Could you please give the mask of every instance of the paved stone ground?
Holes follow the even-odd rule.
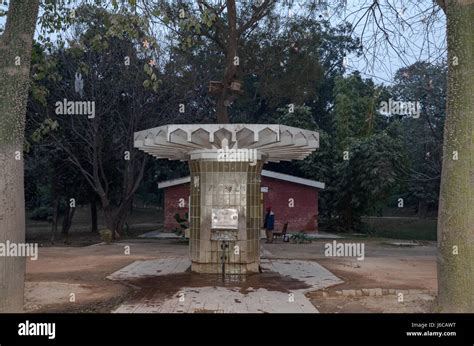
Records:
[[[115,313],[272,313],[317,313],[318,311],[305,295],[306,292],[319,289],[343,282],[327,270],[315,262],[295,260],[263,260],[261,264],[264,273],[277,273],[288,279],[293,279],[304,284],[310,288],[288,289],[282,284],[281,290],[272,290],[262,287],[257,288],[247,287],[243,290],[237,283],[228,287],[209,286],[197,287],[178,287],[175,293],[167,296],[157,288],[152,293],[148,292],[138,300],[126,302],[116,309]],[[166,258],[157,260],[143,261],[137,261],[122,269],[110,275],[107,279],[125,281],[130,279],[158,277],[162,280],[172,279],[166,275],[185,273],[191,264],[187,258]]]
[[[191,263],[188,258],[165,258],[161,259],[140,261],[136,261],[114,273],[108,276],[107,279],[114,280],[128,280],[142,277],[161,276],[172,274],[183,273],[190,267]]]
[[[139,236],[139,238],[152,239],[179,239],[182,237],[172,232],[165,232],[157,230],[155,231],[151,231],[143,234]],[[315,239],[342,239],[343,237],[334,234],[328,233],[321,232],[317,233],[307,233],[308,238]],[[266,235],[264,231],[261,231],[261,239],[266,239]],[[289,237],[294,233],[288,233]]]
[[[156,231],[152,231],[143,234],[138,237],[141,238],[149,238],[154,239],[152,238],[159,239],[178,239],[182,237],[174,233],[168,232]]]

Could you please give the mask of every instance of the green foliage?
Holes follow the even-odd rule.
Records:
[[[412,240],[426,240],[435,241],[437,238],[437,224],[436,219],[410,218],[398,218],[394,217],[390,218],[385,218],[374,218],[364,219],[364,222],[370,226],[373,231],[371,232],[371,236],[375,237],[395,239]]]
[[[416,118],[405,116],[397,116],[393,117],[390,130],[398,136],[403,143],[403,149],[407,157],[407,162],[403,170],[405,183],[403,187],[403,192],[398,196],[404,198],[406,206],[422,206],[434,208],[437,206],[441,172],[443,130],[446,113],[446,67],[444,63],[437,65],[419,62],[398,71],[395,77],[396,82],[391,91],[394,99],[416,102],[420,102],[421,108],[420,117]],[[420,216],[424,216],[422,210],[418,210]]]
[[[36,208],[31,212],[30,219],[40,221],[47,221],[51,219],[53,215],[53,208],[47,207],[40,207]]]
[[[176,213],[174,216],[175,220],[179,223],[181,228],[186,229],[184,228],[188,228],[188,213],[185,213],[184,217],[182,219],[179,213]]]
[[[174,216],[175,220],[177,221],[180,226],[180,228],[175,230],[175,233],[183,237],[185,236],[185,231],[188,227],[189,229],[189,217],[187,212],[186,214],[185,212],[184,217],[181,217],[179,213],[176,213]]]
[[[290,240],[293,243],[301,244],[304,243],[312,243],[312,239],[302,232],[300,232],[291,235]]]
[[[189,216],[186,212],[182,218],[179,214],[180,213],[176,213],[174,216],[174,218],[179,225],[180,229],[176,232],[182,232],[187,228],[189,228]]]
[[[104,242],[107,244],[111,244],[113,239],[112,235],[113,233],[111,230],[107,229],[102,229],[104,230],[100,230],[99,233],[103,242]]]
[[[157,71],[154,67],[152,73],[147,75],[143,69],[155,53],[154,49],[145,49],[141,43],[149,36],[145,33],[144,21],[136,15],[125,12],[118,14],[96,6],[82,6],[76,9],[76,16],[70,32],[73,40],[62,46],[59,39],[56,46],[48,46],[38,43],[35,47],[31,72],[34,85],[30,98],[26,127],[26,148],[28,152],[26,166],[26,195],[28,207],[51,206],[59,199],[62,203],[73,196],[78,204],[89,203],[98,191],[98,184],[92,181],[91,167],[96,164],[101,166],[99,179],[107,194],[108,202],[112,209],[123,203],[129,203],[135,181],[140,177],[138,173],[144,156],[133,151],[133,132],[140,126],[151,127],[157,125],[161,119],[152,115],[157,88],[146,90],[142,85],[147,78],[158,84]],[[55,103],[62,99],[96,101],[96,117],[92,119],[79,115],[70,116],[55,113]],[[75,92],[74,83],[75,73],[81,73],[84,81],[83,95]],[[125,150],[132,155],[129,161],[123,159]],[[125,64],[125,56],[129,57],[129,64]],[[147,115],[145,119],[139,120],[140,115]],[[120,213],[121,218],[129,213]],[[91,154],[97,152],[96,158]]]
[[[50,118],[46,118],[39,126],[39,127],[34,130],[30,138],[32,143],[38,143],[42,141],[50,132],[55,131],[58,129],[59,125],[57,121]],[[31,142],[26,139],[25,138],[24,148],[25,152],[29,152],[31,148]]]
[[[289,106],[285,108],[277,108],[277,119],[276,123],[294,127],[301,128],[309,130],[317,130],[318,126],[314,120],[310,107],[306,106],[294,106],[294,110],[291,112],[289,108],[293,106]]]
[[[376,88],[371,80],[363,80],[357,72],[347,77],[336,77],[334,92],[335,96],[334,115],[334,124],[336,132],[336,138],[338,149],[342,151],[349,145],[353,138],[358,138],[371,135],[374,131],[380,128],[381,116],[376,112],[376,108],[379,103],[378,97],[381,91]]]
[[[384,204],[397,186],[397,181],[399,174],[398,167],[403,160],[400,143],[389,137],[385,132],[365,138],[353,140],[348,149],[349,159],[337,162],[335,168],[335,178],[332,182],[334,190],[334,199],[332,204],[339,216],[338,226],[346,231],[357,230],[361,227],[360,217],[380,204]]]

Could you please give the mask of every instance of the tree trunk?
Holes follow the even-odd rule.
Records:
[[[66,210],[64,214],[63,222],[62,227],[62,232],[60,232],[64,235],[68,235],[72,222],[72,221],[76,208],[71,208],[69,204],[66,205]],[[71,198],[67,198],[67,201],[71,200],[69,199]]]
[[[39,0],[11,0],[4,32],[0,38],[0,185],[0,243],[8,241],[22,244],[25,240],[24,171],[23,152],[24,128],[29,81],[29,73],[31,58],[32,41],[38,12]],[[25,258],[0,256],[0,312],[19,312],[23,310],[25,262]],[[18,154],[22,156],[17,161]]]
[[[103,209],[105,220],[106,226],[108,230],[114,231],[114,211],[109,202],[107,198],[108,197],[103,197],[101,196],[102,209]]]
[[[350,205],[346,210],[344,214],[345,214],[344,220],[345,230],[346,231],[350,232],[354,232],[355,231],[354,222],[353,211]]]
[[[428,203],[424,200],[420,200],[418,203],[417,213],[417,217],[422,219],[426,218],[428,210]]]
[[[146,165],[146,157],[143,157],[142,161],[137,164],[139,170],[137,174],[135,174],[133,169],[135,162],[130,162],[126,169],[123,182],[123,188],[121,201],[118,207],[114,208],[111,204],[107,194],[100,186],[96,188],[103,207],[104,214],[107,227],[112,233],[113,240],[117,239],[120,235],[127,218],[129,214],[134,194],[137,190],[142,180]]]
[[[115,230],[118,234],[122,234],[123,232],[123,228],[129,215],[130,211],[130,207],[132,203],[132,199],[127,199],[121,204],[115,215],[115,219],[114,222],[115,226]]]
[[[226,92],[224,95],[224,90],[223,92],[219,97],[216,107],[217,118],[217,122],[221,124],[229,123],[229,118],[227,106],[225,103],[226,99]]]
[[[106,194],[100,194],[99,196],[101,200],[102,207],[104,214],[107,229],[111,231],[112,233],[112,240],[116,240],[117,239],[119,235],[116,230],[116,217],[117,213],[116,211],[110,203],[108,198]]]
[[[439,310],[445,312],[474,312],[474,296],[473,292],[474,282],[474,98],[472,92],[474,85],[474,0],[455,0],[446,2],[449,71],[448,71],[447,117],[445,124],[442,171],[438,225],[438,302]],[[456,151],[458,156],[456,161]]]
[[[227,45],[225,54],[226,56],[226,64],[224,76],[222,83],[224,88],[218,98],[216,107],[217,119],[218,123],[229,123],[230,121],[228,113],[228,109],[229,105],[226,103],[231,100],[230,89],[231,82],[236,78],[238,66],[234,64],[234,59],[237,55],[238,36],[237,29],[237,13],[235,0],[227,0],[227,8],[229,27]]]
[[[92,233],[96,233],[98,232],[97,215],[97,202],[95,196],[90,200],[91,216],[91,231]]]
[[[54,243],[56,239],[58,225],[59,213],[60,199],[58,195],[54,195],[52,207],[53,209],[52,223],[51,230],[51,242]]]

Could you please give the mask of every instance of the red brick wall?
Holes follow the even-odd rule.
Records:
[[[184,217],[184,214],[188,212],[188,208],[189,196],[190,190],[189,183],[185,184],[172,186],[165,189],[164,208],[164,213],[165,217],[164,224],[164,229],[167,231],[171,231],[180,226],[176,221],[174,217],[175,213],[179,213],[181,217]],[[179,200],[183,197],[185,204],[184,208],[179,208]]]
[[[288,230],[293,232],[302,231],[318,231],[318,189],[313,187],[262,176],[261,187],[268,187],[268,193],[263,193],[264,197],[264,213],[267,206],[271,205],[272,209],[275,214],[275,230],[281,230],[285,222],[288,222]],[[172,186],[165,189],[165,198],[164,215],[165,213],[164,228],[167,231],[171,231],[179,226],[174,217],[177,212],[183,217],[188,210],[189,192],[189,184],[182,184],[180,185]],[[179,202],[180,198],[184,198],[185,205],[184,209],[179,207]],[[289,199],[294,198],[294,208],[289,207]]]
[[[275,214],[275,230],[282,230],[284,222],[288,222],[288,231],[318,231],[318,226],[317,222],[318,218],[318,189],[313,187],[262,176],[261,187],[268,187],[268,193],[264,193],[264,211],[269,204]],[[294,202],[294,208],[288,205],[291,198]]]

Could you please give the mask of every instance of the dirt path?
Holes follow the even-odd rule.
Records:
[[[159,243],[134,241],[108,245],[100,244],[84,247],[48,247],[39,249],[39,257],[37,261],[27,260],[26,310],[33,312],[109,312],[119,305],[122,301],[131,291],[130,287],[119,282],[114,282],[104,278],[110,274],[137,260],[141,260],[171,256],[176,254],[187,255],[187,246],[182,244],[163,241]],[[126,246],[130,246],[130,255],[125,254]]]
[[[436,294],[437,287],[436,256],[413,256],[411,257],[386,257],[366,258],[363,262],[352,259],[319,259],[319,263],[344,281],[344,283],[329,288],[321,292],[310,293],[310,298],[314,305],[322,312],[430,312],[434,309],[433,300]]]
[[[341,239],[337,242],[363,242],[365,246],[365,257],[361,262],[355,258],[341,257],[325,257],[324,252],[324,246],[332,240],[317,240],[310,244],[301,244],[297,245],[279,242],[275,244],[265,244],[265,249],[269,258],[294,258],[315,260],[345,282],[341,284],[308,294],[312,302],[320,312],[350,313],[355,312],[431,312],[433,308],[433,301],[437,288],[436,255],[436,243],[431,241],[423,241],[420,246],[407,247],[390,245],[391,243],[404,242],[393,239],[361,238],[359,239]]]
[[[398,248],[384,245],[377,241],[366,241],[366,258],[362,261],[350,258],[328,258],[323,255],[324,241],[298,245],[290,244],[264,244],[266,257],[270,259],[282,258],[315,260],[344,281],[342,284],[306,294],[320,312],[429,312],[434,294],[436,290],[436,249],[433,244],[412,248]],[[136,291],[124,282],[106,280],[107,276],[135,261],[171,257],[187,257],[188,251],[187,244],[172,240],[135,240],[107,245],[100,244],[84,247],[48,247],[40,248],[38,261],[27,261],[27,281],[26,310],[33,312],[111,312]],[[364,289],[381,289],[384,294],[380,296],[350,296],[351,292],[361,292]],[[398,293],[403,293],[403,302],[399,301]]]

